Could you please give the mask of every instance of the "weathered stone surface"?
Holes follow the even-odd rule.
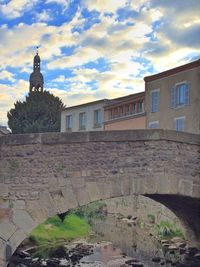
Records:
[[[37,225],[36,223],[26,210],[20,209],[19,210],[15,210],[13,214],[13,223],[19,228],[23,230],[23,232],[29,234],[31,230],[35,228]]]
[[[57,133],[14,135],[0,137],[0,236],[5,237],[6,241],[12,235],[12,247],[19,244],[29,230],[48,217],[64,212],[79,205],[83,205],[95,200],[106,199],[119,196],[136,195],[146,195],[164,204],[176,213],[179,217],[196,236],[200,241],[200,223],[198,217],[198,211],[200,203],[199,152],[200,139],[199,135],[163,130],[136,130],[134,131],[122,131],[71,133]]]
[[[11,221],[5,220],[1,220],[0,223],[0,237],[7,241],[12,235],[15,232],[16,228],[15,223],[14,225]]]

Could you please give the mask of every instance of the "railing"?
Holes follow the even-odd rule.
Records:
[[[121,118],[123,118],[131,116],[135,116],[144,114],[146,112],[142,111],[138,112],[134,111],[128,111],[130,112],[125,112],[120,114],[112,115],[110,115],[108,120],[107,121],[113,120]]]

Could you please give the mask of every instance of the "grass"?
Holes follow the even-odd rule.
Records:
[[[37,245],[37,250],[35,254],[41,257],[46,257],[50,255],[52,251],[61,246],[68,241],[73,239],[82,237],[87,236],[90,231],[91,227],[83,218],[79,218],[76,214],[69,214],[62,223],[58,215],[48,219],[43,223],[34,229],[30,235],[29,239]]]
[[[71,212],[73,213],[78,216],[78,217],[83,218],[87,221],[88,224],[92,225],[94,219],[104,219],[103,210],[106,206],[107,205],[103,202],[99,201],[95,201],[95,202],[89,204],[75,209]]]
[[[167,221],[160,221],[159,224],[156,224],[155,229],[155,230],[157,234],[160,238],[166,238],[179,237],[184,238],[184,236],[183,231],[170,221],[166,220]]]

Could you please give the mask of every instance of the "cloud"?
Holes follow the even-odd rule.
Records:
[[[23,68],[32,65],[32,61],[34,52],[34,47],[41,43],[40,53],[43,60],[50,60],[54,56],[61,56],[61,47],[68,45],[70,46],[76,44],[76,35],[71,32],[71,24],[64,24],[58,27],[54,26],[50,26],[45,23],[35,23],[31,25],[21,23],[11,28],[11,29],[3,25],[0,29],[1,42],[0,45],[1,52],[0,57],[0,68],[4,68],[8,66]],[[27,42],[24,41],[24,35],[26,38]],[[12,52],[12,57],[10,56]]]
[[[50,13],[50,10],[44,10],[40,13],[36,13],[36,21],[39,22],[44,22],[51,21],[53,18]]]
[[[32,1],[26,0],[12,0],[4,4],[5,3],[0,4],[0,12],[7,17],[7,18],[12,19],[22,16],[22,14],[23,14],[30,9],[39,1],[37,0],[30,0]]]
[[[126,6],[127,2],[126,0],[107,0],[83,0],[82,3],[84,6],[90,10],[96,10],[100,12],[109,12],[114,13],[120,8]]]
[[[14,108],[13,104],[18,100],[19,100],[23,101],[24,99],[25,94],[29,92],[28,91],[29,85],[27,81],[21,79],[12,85],[0,84],[0,125],[7,125],[7,112],[12,108]]]
[[[15,81],[14,76],[14,74],[6,70],[2,70],[4,71],[0,71],[0,80],[5,80],[13,82]]]

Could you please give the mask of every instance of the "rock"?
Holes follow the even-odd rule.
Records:
[[[186,253],[186,248],[179,248],[179,252],[181,255],[185,253]]]
[[[185,248],[186,247],[186,243],[185,242],[181,242],[176,244],[179,248]]]
[[[188,247],[188,248],[187,252],[189,253],[187,253],[189,257],[192,257],[199,252],[197,248],[195,247]]]
[[[200,261],[200,251],[198,254],[197,252],[194,256],[194,258],[199,259]]]
[[[175,243],[179,242],[179,243],[183,242],[183,239],[179,237],[173,237],[171,240],[171,242]]]
[[[165,239],[163,239],[160,241],[162,243],[160,244],[169,243],[169,241]]]
[[[45,262],[47,262],[47,266],[50,267],[59,267],[59,265],[60,261],[56,259],[49,259]]]
[[[17,250],[15,254],[19,256],[19,257],[26,258],[24,257],[28,257],[31,255],[29,253],[22,250]]]
[[[134,262],[138,262],[138,260],[134,258],[131,259],[127,260],[126,259],[125,264],[131,265],[130,264],[136,263]]]
[[[160,262],[161,260],[161,258],[159,257],[153,257],[152,260],[154,262]]]
[[[63,258],[66,257],[66,251],[64,247],[62,246],[60,247],[59,247],[56,249],[51,253],[51,257],[59,258]]]
[[[135,220],[134,221],[138,218],[136,216],[133,216],[132,215],[131,220]]]
[[[143,267],[144,265],[140,262],[135,262],[130,265],[133,267]]]
[[[178,249],[175,245],[171,245],[169,246],[168,247],[168,248],[170,251],[174,251]]]

